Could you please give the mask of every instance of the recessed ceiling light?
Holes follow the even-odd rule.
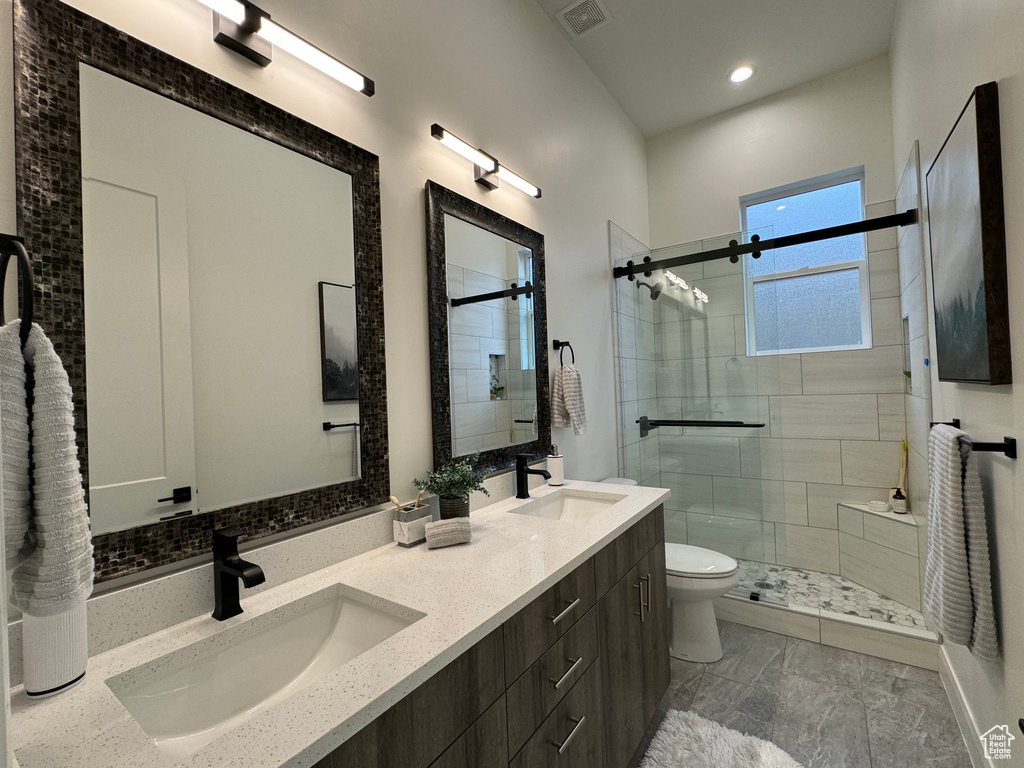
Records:
[[[754,74],[755,68],[750,65],[743,65],[731,71],[728,77],[729,81],[733,83],[740,83],[746,81]]]

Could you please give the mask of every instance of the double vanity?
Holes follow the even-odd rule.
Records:
[[[244,614],[220,622],[201,616],[92,658],[83,684],[53,699],[30,702],[19,688],[12,698],[12,732],[20,768],[66,765],[143,766],[279,766],[441,768],[481,766],[629,766],[669,682],[669,621],[664,572],[663,490],[570,481],[563,489],[539,488],[529,500],[506,499],[473,513],[473,542],[441,551],[386,545],[242,600]],[[259,549],[245,556],[259,563]]]

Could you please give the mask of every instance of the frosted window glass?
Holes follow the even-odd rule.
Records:
[[[860,277],[857,269],[754,283],[754,307],[756,347],[758,352],[779,351],[861,345],[862,339]]]
[[[775,237],[805,232],[862,220],[861,181],[857,180],[821,189],[746,206],[746,226],[748,231],[771,226]],[[755,276],[864,259],[864,235],[852,235],[847,237],[773,250],[774,260],[748,258],[749,273]]]

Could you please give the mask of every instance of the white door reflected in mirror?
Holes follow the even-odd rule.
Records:
[[[90,510],[94,534],[151,524],[176,513],[211,511],[355,479],[359,475],[358,429],[322,430],[322,423],[359,423],[359,401],[325,402],[322,390],[319,283],[355,284],[352,181],[348,174],[96,69],[81,64],[81,99],[85,258],[86,363]],[[189,503],[159,502],[185,486],[194,489]]]

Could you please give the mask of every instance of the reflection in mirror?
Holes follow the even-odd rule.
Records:
[[[428,286],[430,303],[431,385],[435,468],[478,453],[478,467],[489,472],[514,465],[516,454],[543,454],[551,447],[545,293],[544,240],[543,235],[428,180],[427,187]]]
[[[536,355],[533,324],[535,299],[532,293],[487,298],[488,294],[508,293],[512,289],[533,284],[533,259],[531,249],[447,214],[444,218],[448,296],[449,364],[452,393],[451,432],[455,455],[459,456],[536,440]]]
[[[182,514],[205,512],[355,479],[359,476],[358,427],[324,430],[322,423],[358,424],[359,400],[327,395],[329,358],[322,358],[322,335],[355,361],[355,337],[352,178],[343,172],[89,66],[80,65],[81,91],[87,404],[90,504],[94,534],[120,530]],[[351,311],[325,306],[321,326],[320,282],[344,286]]]

